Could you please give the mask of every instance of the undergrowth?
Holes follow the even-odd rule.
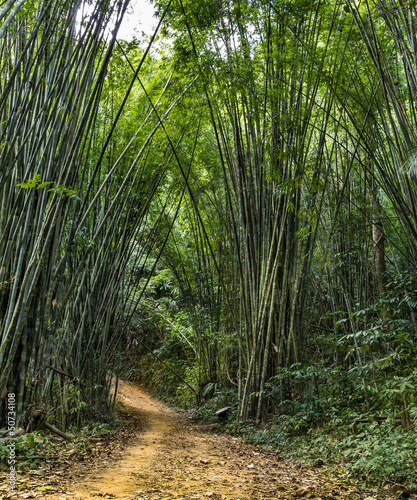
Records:
[[[49,438],[38,431],[13,438],[13,448],[16,455],[16,463],[18,463],[20,468],[25,468],[30,465],[34,468],[39,465],[45,454],[45,451],[51,451],[53,448],[53,443]],[[12,447],[11,442],[1,439],[0,442],[0,462],[4,470],[8,469],[8,461]]]
[[[417,425],[415,424],[406,430],[392,420],[363,422],[364,418],[358,416],[349,420],[335,419],[318,428],[311,428],[304,432],[298,433],[299,421],[293,417],[281,416],[275,423],[266,425],[240,424],[230,421],[224,426],[224,430],[240,436],[249,442],[257,444],[263,448],[275,451],[286,456],[319,466],[341,467],[353,477],[364,481],[367,486],[380,485],[384,482],[402,483],[412,488],[417,488]]]
[[[47,431],[36,431],[15,437],[11,440],[5,439],[0,439],[0,470],[7,471],[9,468],[8,462],[12,448],[14,451],[16,465],[20,471],[25,470],[36,469],[51,461],[66,460],[70,457],[76,458],[91,451],[90,440],[92,436],[111,434],[118,432],[120,425],[120,420],[115,417],[111,424],[98,422],[92,423],[80,429],[73,428],[76,434],[70,434],[71,440],[67,441],[61,438],[51,434]]]

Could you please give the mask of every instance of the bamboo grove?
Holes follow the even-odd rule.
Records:
[[[145,43],[119,41],[116,34],[129,2],[94,2],[89,6],[67,0],[51,0],[28,5],[11,1],[0,7],[1,36],[0,159],[1,214],[0,219],[1,403],[9,392],[16,392],[20,417],[41,406],[63,427],[91,418],[106,418],[111,385],[133,352],[138,357],[140,379],[149,381],[156,372],[146,359],[151,356],[184,393],[199,401],[218,392],[237,403],[237,420],[261,420],[281,410],[282,401],[313,401],[324,413],[348,396],[368,410],[385,400],[407,423],[413,410],[417,373],[411,361],[415,355],[415,269],[417,261],[416,156],[416,6],[414,1],[266,1],[248,0],[155,2],[159,22],[155,34]]]

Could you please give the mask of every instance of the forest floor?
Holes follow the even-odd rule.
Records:
[[[130,428],[124,443],[117,448],[118,452],[114,453],[115,443],[106,443],[113,450],[109,455],[104,446],[99,453],[85,455],[84,460],[50,462],[42,468],[28,472],[17,481],[22,490],[17,496],[0,490],[0,498],[60,500],[100,500],[104,499],[155,500],[227,499],[240,500],[304,499],[339,500],[343,499],[370,500],[381,498],[376,489],[367,489],[344,479],[342,471],[338,477],[321,469],[303,465],[285,459],[276,454],[245,443],[232,436],[214,433],[210,426],[194,424],[190,420],[151,398],[132,383],[122,382],[120,389],[120,397],[125,407]],[[98,436],[97,441],[106,438]]]

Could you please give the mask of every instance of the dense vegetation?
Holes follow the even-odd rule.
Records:
[[[227,425],[264,444],[306,451],[297,439],[307,433],[320,460],[347,459],[351,467],[367,476],[416,482],[415,420],[417,416],[416,318],[417,210],[417,116],[416,1],[356,1],[156,0],[159,26],[150,40],[117,41],[117,29],[128,2],[96,1],[80,23],[80,5],[70,0],[50,0],[46,2],[6,2],[0,10],[0,144],[0,309],[1,425],[5,425],[6,393],[16,393],[18,418],[23,426],[34,408],[45,408],[48,420],[61,428],[109,418],[109,396],[112,377],[135,377],[182,406],[198,407],[197,414],[211,414],[225,404],[233,407]]]

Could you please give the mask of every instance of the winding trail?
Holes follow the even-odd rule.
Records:
[[[147,477],[152,475],[154,466],[162,452],[163,440],[175,432],[175,424],[179,417],[176,413],[151,398],[132,383],[119,381],[119,398],[128,410],[144,427],[145,431],[138,434],[132,445],[127,449],[122,458],[109,467],[96,471],[84,478],[81,483],[75,484],[73,491],[79,499],[88,499],[103,498],[103,496],[120,499],[136,499],[139,495],[138,490],[142,480],[147,482]]]
[[[370,491],[359,491],[352,485],[328,476],[321,471],[288,461],[271,452],[267,452],[227,435],[220,435],[210,432],[203,426],[193,424],[184,417],[151,398],[132,383],[122,382],[120,388],[120,397],[132,418],[141,423],[141,427],[119,460],[106,462],[106,457],[98,464],[85,466],[85,474],[68,479],[65,493],[43,493],[36,498],[52,500],[100,500],[104,498],[122,500],[195,500],[208,498],[238,500],[314,499],[318,500],[361,499],[374,500],[377,495],[370,496]]]

